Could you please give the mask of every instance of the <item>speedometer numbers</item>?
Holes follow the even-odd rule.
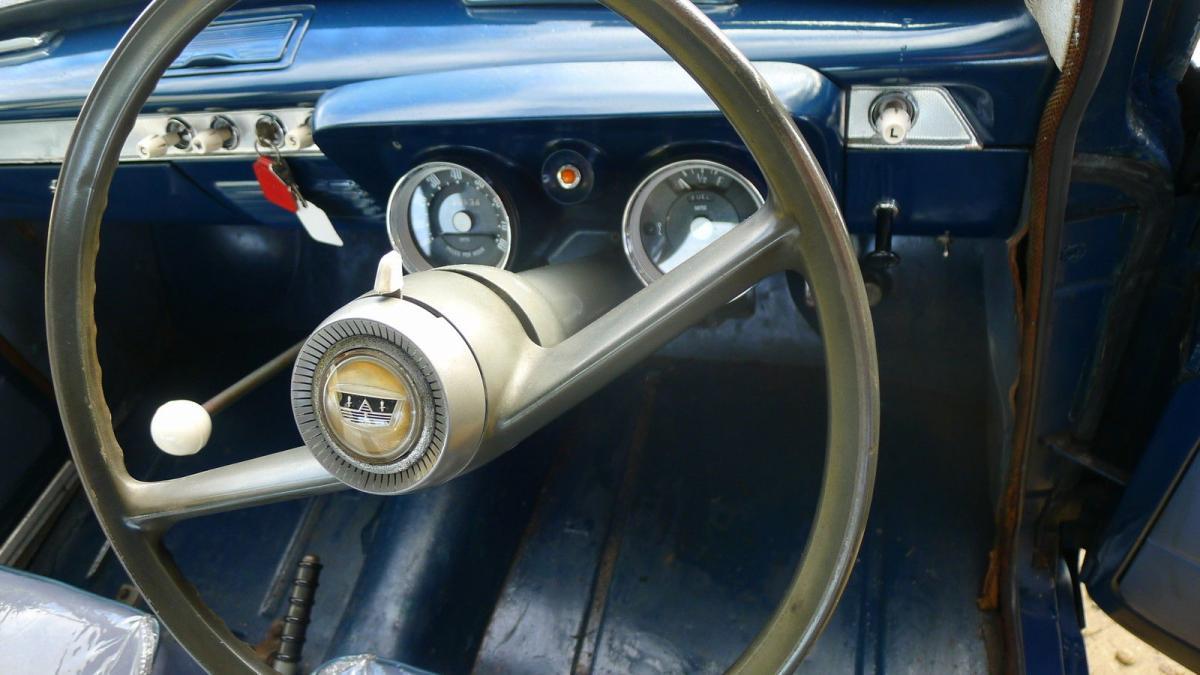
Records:
[[[448,162],[431,162],[416,167],[398,181],[389,198],[387,219],[389,236],[393,245],[402,255],[407,269],[413,272],[449,265],[476,264],[503,268],[509,263],[513,246],[513,224],[509,209],[499,192],[481,175],[464,166]]]
[[[753,184],[741,174],[725,165],[706,160],[692,159],[666,165],[650,174],[635,190],[626,207],[623,229],[623,244],[631,265],[643,283],[648,284],[675,268],[754,213],[765,201]]]

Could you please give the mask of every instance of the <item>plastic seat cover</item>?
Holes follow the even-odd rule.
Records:
[[[157,619],[121,603],[94,595],[67,585],[8,568],[0,566],[0,673],[41,673],[101,675],[149,675],[160,635]]]

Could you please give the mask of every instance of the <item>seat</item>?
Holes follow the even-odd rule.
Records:
[[[159,639],[159,625],[156,618],[121,603],[94,595],[62,583],[5,567],[0,567],[0,673],[23,674],[151,675]]]

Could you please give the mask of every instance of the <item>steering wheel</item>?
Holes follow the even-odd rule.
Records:
[[[538,344],[518,328],[490,357],[477,353],[461,373],[418,336],[426,316],[356,318],[372,336],[406,348],[386,357],[430,413],[434,433],[408,433],[423,454],[421,464],[449,463],[461,468],[504,451],[763,277],[784,270],[800,270],[811,286],[821,320],[829,397],[827,450],[819,500],[803,558],[779,608],[731,670],[750,673],[791,671],[803,658],[831,616],[847,580],[863,535],[876,465],[879,418],[878,372],[872,324],[863,286],[844,223],[827,180],[788,113],[743,54],[688,0],[601,0],[665,49],[715,101],[753,154],[769,186],[769,200],[756,214],[683,264],[555,345]],[[329,453],[332,438],[297,415],[306,446],[171,480],[142,483],[128,474],[101,386],[93,306],[100,225],[121,148],[162,73],[186,44],[234,0],[156,0],[143,12],[114,50],[81,112],[59,177],[48,238],[46,300],[49,351],[60,413],[83,486],[113,549],[153,610],[194,658],[210,672],[274,672],[205,605],[162,547],[163,533],[181,519],[348,487],[387,493],[375,479],[395,457],[358,457],[378,461],[360,472],[352,455]],[[436,295],[439,288],[472,282],[460,273],[434,270],[406,277],[407,285]],[[292,376],[313,381],[320,362],[312,337]],[[496,302],[470,316],[470,298],[447,292],[474,323],[487,329]],[[385,307],[416,306],[378,289],[366,314]],[[412,378],[445,388],[439,399]],[[321,331],[346,318],[345,309],[323,325]],[[476,270],[478,279],[507,272]],[[380,278],[387,287],[388,267],[382,262]],[[494,321],[515,323],[512,315]]]

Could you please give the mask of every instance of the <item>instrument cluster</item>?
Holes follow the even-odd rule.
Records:
[[[745,163],[703,153],[645,162],[645,166],[617,175],[616,167],[597,168],[593,158],[574,150],[559,150],[547,155],[540,177],[540,190],[524,188],[505,171],[495,172],[491,162],[460,158],[425,161],[408,170],[392,187],[387,208],[388,237],[410,272],[458,264],[476,264],[520,270],[531,257],[542,263],[583,255],[599,238],[621,248],[636,276],[646,285],[666,274],[753,214],[765,201],[755,181],[732,165]],[[548,232],[544,222],[565,220],[563,211],[586,215],[587,226],[565,232]],[[614,173],[611,187],[603,185],[608,172]],[[557,217],[546,215],[556,209]]]

